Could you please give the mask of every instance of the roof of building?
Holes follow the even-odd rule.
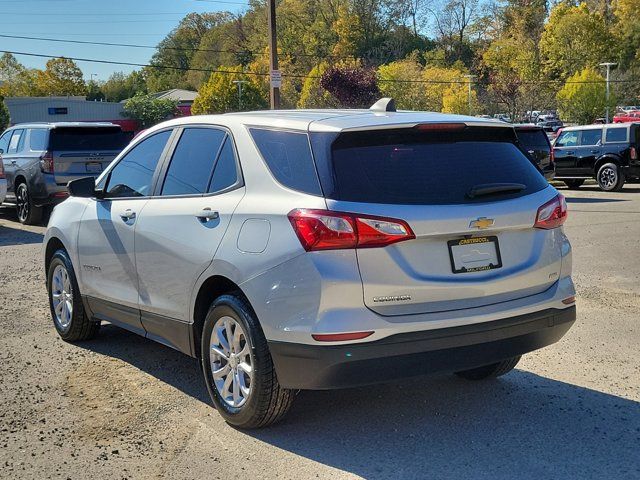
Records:
[[[166,91],[158,92],[151,95],[154,97],[160,99],[168,99],[180,102],[190,102],[194,101],[198,94],[197,92],[188,90],[180,89],[172,89]]]

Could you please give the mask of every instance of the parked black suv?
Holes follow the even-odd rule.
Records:
[[[67,182],[81,177],[92,176],[97,177],[129,142],[132,135],[122,131],[120,126],[109,123],[99,123],[63,122],[53,123],[18,124],[6,130],[0,137],[0,150],[7,179],[7,191],[15,197],[18,219],[23,224],[35,224],[40,222],[44,207],[63,201],[67,196]]]
[[[595,178],[600,188],[605,191],[620,191],[626,181],[638,181],[640,177],[640,161],[638,157],[638,144],[640,140],[640,123],[591,125],[565,128],[561,130],[554,143],[554,153],[556,168],[556,179],[560,179],[570,188],[579,188],[587,178]]]
[[[521,147],[525,151],[548,180],[553,179],[555,171],[553,157],[553,150],[548,137],[543,127],[530,124],[513,125]]]

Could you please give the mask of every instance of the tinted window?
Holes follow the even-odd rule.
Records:
[[[589,129],[587,130],[583,130],[582,133],[581,140],[580,144],[587,146],[600,145],[602,141],[602,129]]]
[[[121,128],[109,127],[84,127],[76,127],[66,128],[56,128],[51,131],[49,149],[56,151],[76,151],[85,150],[89,151],[98,150],[122,150],[130,141],[131,135],[121,131]]]
[[[6,132],[5,134],[0,137],[0,150],[2,150],[2,152],[7,153],[8,151],[9,140],[10,140],[12,132]]]
[[[579,131],[566,131],[561,134],[556,141],[555,146],[558,147],[569,147],[578,145],[578,139]]]
[[[29,147],[31,151],[42,151],[46,150],[47,134],[48,130],[44,129],[32,129],[30,132],[30,147]]]
[[[321,192],[310,149],[307,134],[281,131],[258,129],[250,129],[251,133],[258,148],[269,169],[278,182],[289,188],[320,196]]]
[[[550,150],[550,146],[547,139],[546,133],[542,130],[517,130],[517,136],[521,144],[526,150],[533,149],[539,149]]]
[[[214,167],[216,157],[226,134],[221,130],[206,128],[190,128],[184,130],[172,158],[165,180],[162,191],[162,195],[202,194],[207,191],[207,187]]]
[[[110,172],[107,187],[107,194],[111,197],[133,197],[149,195],[151,189],[154,172],[160,157],[168,139],[172,131],[165,131],[154,135],[144,140],[127,153]]]
[[[400,130],[380,132],[373,135],[369,132],[348,133],[342,135],[334,142],[332,150],[332,165],[335,184],[329,197],[339,200],[359,202],[393,204],[459,204],[474,201],[490,201],[529,194],[545,188],[547,184],[543,177],[516,145],[505,138],[502,142],[499,133],[480,129],[486,132],[430,132],[426,133]],[[503,194],[498,197],[487,196],[473,200],[466,195],[473,187],[493,183],[516,183],[524,185],[525,189],[516,193]]]
[[[627,142],[627,127],[622,128],[608,128],[606,131],[606,143],[615,142]]]
[[[20,129],[21,130],[14,130],[10,140],[8,148],[7,153],[16,153],[20,151],[23,144],[23,138],[24,130]]]
[[[237,182],[238,178],[237,166],[233,148],[231,138],[227,137],[215,167],[213,178],[210,186],[208,190],[210,192],[215,192],[223,190],[233,185]]]

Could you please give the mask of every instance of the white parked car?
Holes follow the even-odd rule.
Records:
[[[373,110],[273,111],[179,118],[157,125],[134,140],[97,180],[82,179],[69,183],[70,198],[54,208],[44,240],[44,258],[53,324],[62,338],[69,341],[86,340],[97,334],[101,322],[110,322],[200,359],[212,401],[227,422],[246,429],[274,423],[286,413],[298,389],[331,389],[398,379],[426,373],[451,372],[475,380],[503,375],[515,367],[521,355],[558,341],[575,321],[575,291],[571,276],[571,249],[562,227],[567,215],[566,203],[519,149],[513,128],[505,123],[463,116],[393,111],[389,102],[381,102]]]

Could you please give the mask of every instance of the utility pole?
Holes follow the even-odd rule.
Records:
[[[463,76],[468,79],[468,114],[471,115],[472,113],[472,89],[471,84],[472,86],[472,81],[476,76],[477,75],[468,74]]]
[[[236,80],[232,82],[235,83],[238,87],[238,107],[239,111],[242,111],[242,86],[244,83],[248,83],[248,81],[246,80]]]
[[[606,123],[609,124],[609,106],[610,86],[610,70],[612,66],[616,66],[618,63],[609,62],[605,62],[598,65],[606,67]]]
[[[270,61],[270,105],[271,109],[280,109],[280,84],[278,66],[278,61],[276,27],[276,0],[269,0],[268,19],[270,32],[269,37]],[[277,74],[273,75],[275,71]]]

